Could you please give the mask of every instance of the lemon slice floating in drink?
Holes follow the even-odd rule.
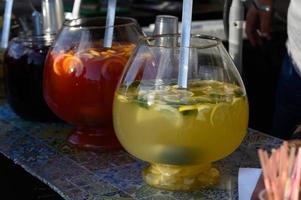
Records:
[[[179,110],[171,106],[167,105],[154,104],[151,108],[160,113],[160,115],[164,116],[168,121],[176,127],[180,127],[181,126],[183,122],[183,118],[182,115],[177,111]]]
[[[136,119],[138,123],[149,123],[152,121],[158,121],[158,119],[163,118],[162,123],[166,123],[166,122],[174,127],[178,127],[182,125],[183,121],[183,117],[177,109],[173,107],[168,105],[155,104],[150,106],[146,109],[143,107],[139,107],[136,114]],[[148,113],[152,113],[151,115]]]
[[[122,95],[118,95],[117,97],[119,101],[124,103],[127,102],[128,102],[128,101],[127,97],[126,97]]]
[[[187,105],[183,106],[181,106],[177,109],[181,112],[186,111],[197,110],[198,109],[198,105]]]
[[[207,121],[208,117],[208,116],[210,113],[212,109],[212,106],[208,104],[202,104],[200,105],[199,105],[197,109],[198,109],[197,119],[196,117],[196,119],[200,121]]]
[[[228,103],[219,103],[214,106],[210,115],[210,122],[212,126],[218,125],[223,123],[228,116],[228,115],[231,110],[231,105]]]

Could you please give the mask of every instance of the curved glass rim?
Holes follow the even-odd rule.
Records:
[[[204,45],[191,45],[188,47],[186,48],[193,48],[202,49],[211,48],[219,45],[223,42],[222,41],[220,38],[208,35],[202,34],[191,34],[191,38],[196,38],[201,39],[214,41],[216,43]],[[156,38],[175,37],[181,37],[181,34],[159,34],[161,35],[148,36],[144,37],[141,39],[139,40],[146,42],[147,46],[151,47],[155,47],[172,48],[180,48],[180,46],[171,46],[163,45],[151,44],[147,41],[151,40],[155,40]]]
[[[13,38],[12,40],[17,40],[24,41],[28,40],[26,41],[41,40],[54,39],[56,35],[57,34],[45,34],[41,35],[20,35]]]
[[[31,44],[29,43],[43,42],[48,46],[52,44],[52,42],[54,42],[56,35],[54,34],[46,34],[42,35],[36,35],[38,36],[31,35],[19,36],[12,38],[11,42],[12,41],[18,43]]]
[[[109,27],[115,27],[113,28],[120,27],[124,27],[132,25],[137,25],[137,21],[133,18],[129,17],[115,17],[115,21],[116,23],[116,19],[126,20],[129,21],[123,24],[114,24],[113,26],[97,25],[87,25],[89,26],[82,25],[85,23],[91,21],[97,21],[97,20],[101,21],[101,20],[105,21],[106,19],[106,17],[81,17],[83,18],[79,18],[70,20],[66,20],[63,24],[64,26],[74,28],[80,28],[99,29],[103,29]]]

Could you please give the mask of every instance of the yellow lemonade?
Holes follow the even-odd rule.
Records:
[[[152,163],[156,163],[176,165],[193,165],[201,163],[209,163],[222,158],[233,152],[239,145],[242,141],[246,133],[248,118],[248,106],[247,99],[243,90],[237,86],[232,84],[215,81],[195,81],[190,83],[187,90],[179,89],[176,85],[162,86],[155,89],[151,89],[142,86],[136,87],[137,83],[132,86],[125,88],[121,87],[116,93],[114,104],[114,125],[118,138],[127,151],[139,158]]]

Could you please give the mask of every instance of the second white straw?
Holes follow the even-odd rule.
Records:
[[[178,86],[181,88],[187,88],[188,75],[189,55],[189,51],[191,31],[192,10],[193,4],[193,0],[183,0],[182,19],[182,27],[181,31],[182,35],[180,49],[179,71],[178,80]]]
[[[81,0],[75,0],[73,5],[72,14],[72,18],[75,19],[79,18],[80,14],[79,15],[80,10]]]
[[[13,0],[6,0],[5,5],[5,9],[3,18],[4,18],[2,33],[1,43],[1,47],[2,49],[6,49],[8,46],[10,32],[11,16],[12,14]]]
[[[106,21],[106,26],[104,40],[104,47],[111,48],[113,39],[114,23],[115,19],[116,5],[116,0],[108,0],[107,12]]]

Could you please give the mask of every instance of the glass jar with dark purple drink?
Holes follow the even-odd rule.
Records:
[[[35,121],[57,121],[56,117],[49,109],[43,97],[43,75],[45,58],[54,39],[54,37],[50,35],[43,36],[19,37],[13,39],[10,43],[4,55],[4,79],[6,98],[9,104],[15,113],[24,119]]]

